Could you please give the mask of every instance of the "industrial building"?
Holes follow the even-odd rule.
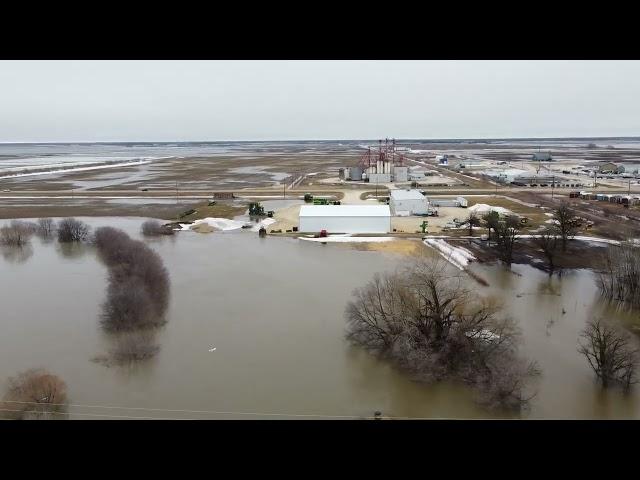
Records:
[[[344,180],[357,181],[363,181],[371,183],[378,183],[405,182],[409,181],[409,168],[404,164],[405,156],[399,151],[409,151],[406,149],[396,148],[395,139],[390,142],[386,139],[383,147],[382,140],[379,141],[379,145],[377,150],[372,150],[371,146],[361,158],[358,166],[345,168],[339,170],[339,177]]]
[[[391,229],[391,213],[388,205],[304,205],[300,207],[299,222],[299,232],[318,232],[325,230],[329,233],[388,233]]]
[[[429,208],[429,200],[418,190],[412,189],[414,190],[391,190],[389,205],[393,214],[397,216],[422,215],[427,215]]]

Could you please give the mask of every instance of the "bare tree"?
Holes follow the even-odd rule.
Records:
[[[38,221],[38,235],[44,238],[50,238],[53,234],[55,230],[55,222],[50,218],[39,218]]]
[[[500,216],[498,212],[494,210],[492,210],[482,215],[482,219],[486,228],[488,229],[488,236],[489,242],[491,239],[491,234],[492,230],[496,233],[499,226]]]
[[[634,348],[630,335],[621,329],[598,318],[589,322],[582,333],[578,351],[584,355],[604,389],[614,384],[620,384],[626,389],[637,382],[635,374],[638,361],[638,350]]]
[[[19,419],[47,419],[64,418],[62,414],[66,411],[67,395],[66,384],[58,377],[42,369],[32,369],[8,379],[8,387],[4,396],[2,405],[8,418]]]
[[[639,247],[635,245],[627,243],[623,243],[619,246],[609,246],[604,257],[604,266],[599,275],[598,284],[601,292],[604,297],[612,301],[625,302],[634,307],[640,307],[640,254]]]
[[[557,230],[553,228],[546,228],[538,234],[538,236],[533,239],[534,244],[541,249],[545,257],[546,257],[550,272],[553,272],[555,267],[554,261],[557,251],[557,247],[558,239]]]
[[[469,236],[473,236],[473,228],[481,225],[481,220],[478,216],[476,212],[471,212],[468,217],[466,221],[467,226],[468,224],[469,232]]]
[[[520,221],[518,217],[514,215],[510,215],[504,219],[499,221],[496,231],[496,240],[500,258],[503,262],[508,265],[512,264],[514,247],[521,227]]]
[[[8,225],[6,225],[0,228],[0,243],[9,246],[17,246],[19,247],[27,244],[33,234],[33,230],[30,225],[25,222],[14,220]]]
[[[566,247],[568,239],[573,238],[578,229],[576,216],[573,209],[566,202],[562,202],[553,212],[553,218],[557,227],[562,243],[562,250],[566,252]]]
[[[452,379],[463,381],[483,391],[488,404],[510,408],[524,408],[530,395],[523,393],[528,381],[523,377],[532,374],[533,370],[509,370],[504,366],[516,364],[519,332],[511,318],[499,316],[500,306],[491,299],[482,299],[465,287],[462,276],[457,272],[452,272],[447,264],[439,260],[424,258],[409,266],[401,273],[378,275],[364,287],[355,291],[354,298],[346,307],[347,339],[393,361],[420,380],[429,381]]]
[[[165,226],[156,220],[147,220],[142,224],[141,229],[142,234],[146,236],[174,235],[174,231],[170,228]]]
[[[75,242],[84,241],[88,236],[90,229],[86,223],[72,218],[67,218],[59,222],[58,229],[58,241],[62,243],[69,242]]]

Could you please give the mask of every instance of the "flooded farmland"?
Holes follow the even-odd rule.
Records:
[[[2,307],[2,334],[0,338],[0,381],[25,369],[45,367],[68,383],[71,419],[96,418],[361,418],[380,410],[386,416],[417,418],[504,418],[511,414],[486,410],[475,404],[472,392],[463,386],[450,384],[422,385],[345,341],[343,311],[353,289],[366,283],[375,272],[395,269],[408,258],[394,253],[355,250],[349,247],[270,237],[262,239],[252,232],[210,233],[181,232],[174,236],[144,241],[162,257],[171,277],[171,297],[167,323],[158,334],[159,354],[150,360],[126,367],[106,367],[90,360],[109,349],[109,340],[99,327],[100,308],[106,294],[107,270],[90,245],[68,246],[33,238],[30,246],[20,249],[3,247],[0,258],[0,300]],[[638,317],[615,311],[599,300],[593,274],[583,269],[552,277],[525,265],[514,265],[510,272],[498,266],[474,264],[471,269],[489,283],[488,288],[474,284],[478,294],[502,298],[506,313],[516,318],[524,336],[523,353],[539,362],[542,372],[530,410],[521,415],[526,418],[640,418],[640,396],[637,389],[627,396],[614,389],[604,392],[598,387],[584,358],[577,351],[578,334],[591,315],[614,317],[632,330]],[[138,239],[142,218],[84,218],[93,227],[114,225]]]

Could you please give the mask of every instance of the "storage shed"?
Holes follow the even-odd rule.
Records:
[[[299,219],[299,232],[317,232],[324,230],[330,233],[388,233],[391,229],[391,213],[388,205],[303,205],[300,210]]]
[[[425,215],[428,211],[429,203],[426,197],[418,190],[413,189],[411,190],[390,190],[390,200],[389,204],[394,215],[400,216],[409,215]]]

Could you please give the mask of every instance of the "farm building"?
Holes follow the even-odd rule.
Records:
[[[412,189],[414,190],[390,190],[390,200],[389,204],[394,215],[402,216],[411,215],[423,215],[427,214],[429,206],[428,199],[418,190]]]
[[[391,213],[388,205],[304,205],[300,207],[299,222],[299,232],[317,232],[324,230],[330,233],[388,233],[391,229]]]

